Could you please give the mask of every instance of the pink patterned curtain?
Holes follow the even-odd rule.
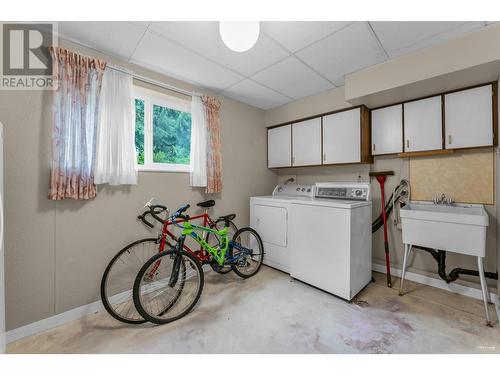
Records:
[[[222,191],[222,171],[221,148],[219,111],[220,107],[220,103],[217,99],[206,96],[202,96],[202,101],[204,105],[206,117],[208,138],[207,159],[207,182],[206,193],[218,193]]]
[[[53,70],[58,84],[57,89],[53,94],[52,121],[52,148],[51,175],[49,193],[49,199],[60,200],[67,198],[76,199],[90,199],[96,197],[96,188],[94,182],[95,148],[99,98],[102,80],[106,62],[101,60],[81,55],[62,48],[50,47],[53,63]]]

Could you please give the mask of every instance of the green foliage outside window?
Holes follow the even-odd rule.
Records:
[[[140,166],[144,164],[144,100],[135,99],[135,142],[137,157],[137,162]]]
[[[153,162],[158,163],[181,164],[190,165],[191,117],[190,113],[180,111],[157,105],[153,105]],[[136,123],[135,132],[135,143],[137,155],[137,163],[144,166],[144,151],[145,101],[136,98],[135,103],[135,119]]]
[[[191,114],[184,112],[171,109],[163,106],[153,105],[153,162],[158,163],[183,164],[189,165],[190,161],[191,118]]]

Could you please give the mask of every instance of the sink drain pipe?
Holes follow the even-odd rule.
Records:
[[[454,268],[448,275],[446,272],[446,251],[441,250],[437,250],[430,248],[415,245],[411,247],[413,248],[423,250],[431,254],[433,258],[437,261],[438,265],[438,275],[448,284],[458,279],[460,275],[479,276],[479,272],[475,270],[460,268]],[[498,272],[484,272],[485,277],[488,278],[498,280]]]
[[[427,252],[435,259],[438,264],[438,275],[448,284],[458,279],[462,275],[479,276],[479,272],[475,270],[460,268],[454,268],[448,275],[446,272],[446,251],[442,250],[438,250],[421,246],[413,245],[412,248],[422,250]],[[372,233],[374,233],[380,229],[384,225],[383,214],[382,212],[377,219],[372,224]],[[386,217],[388,217],[394,208],[392,203],[393,201],[393,193],[385,205],[385,209]],[[484,272],[486,278],[498,280],[498,272]],[[399,200],[400,196],[396,196],[394,200],[395,201]],[[399,187],[401,184],[396,187],[395,192]]]

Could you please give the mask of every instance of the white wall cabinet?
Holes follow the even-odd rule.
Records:
[[[360,125],[361,119],[361,108],[354,109],[340,112],[323,117],[323,164],[346,163],[361,162],[361,149],[360,145],[361,139],[361,129]]]
[[[438,150],[442,149],[442,114],[441,95],[433,97],[404,103],[404,151],[408,152]]]
[[[291,125],[282,126],[268,129],[268,168],[285,167],[291,167]]]
[[[445,144],[447,149],[486,146],[490,146],[494,144],[493,133],[493,116],[492,93],[492,85],[488,85],[451,93],[445,95],[445,127],[446,131]]]
[[[403,106],[401,104],[391,106],[378,109],[372,110],[371,115],[372,155],[378,155],[398,153],[403,152],[402,135],[403,127],[402,120]]]
[[[268,129],[268,168],[287,167],[296,167],[316,165],[328,165],[354,163],[373,163],[370,147],[370,111],[365,105],[338,111],[311,119],[294,122],[290,125],[272,127]]]
[[[268,167],[272,168],[355,163],[372,163],[374,155],[382,155],[418,152],[442,153],[443,141],[446,149],[455,149],[494,146],[497,144],[497,82],[481,86],[438,95],[432,97],[370,110],[364,106],[349,108],[310,119],[268,129]]]
[[[315,118],[313,119],[307,120],[295,123],[292,124],[292,166],[298,166],[317,165],[321,164],[321,118]]]

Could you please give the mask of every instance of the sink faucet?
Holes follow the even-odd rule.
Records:
[[[452,198],[450,197],[447,198],[445,194],[443,192],[440,197],[435,197],[433,201],[435,205],[436,204],[447,205],[452,205],[454,202]]]

